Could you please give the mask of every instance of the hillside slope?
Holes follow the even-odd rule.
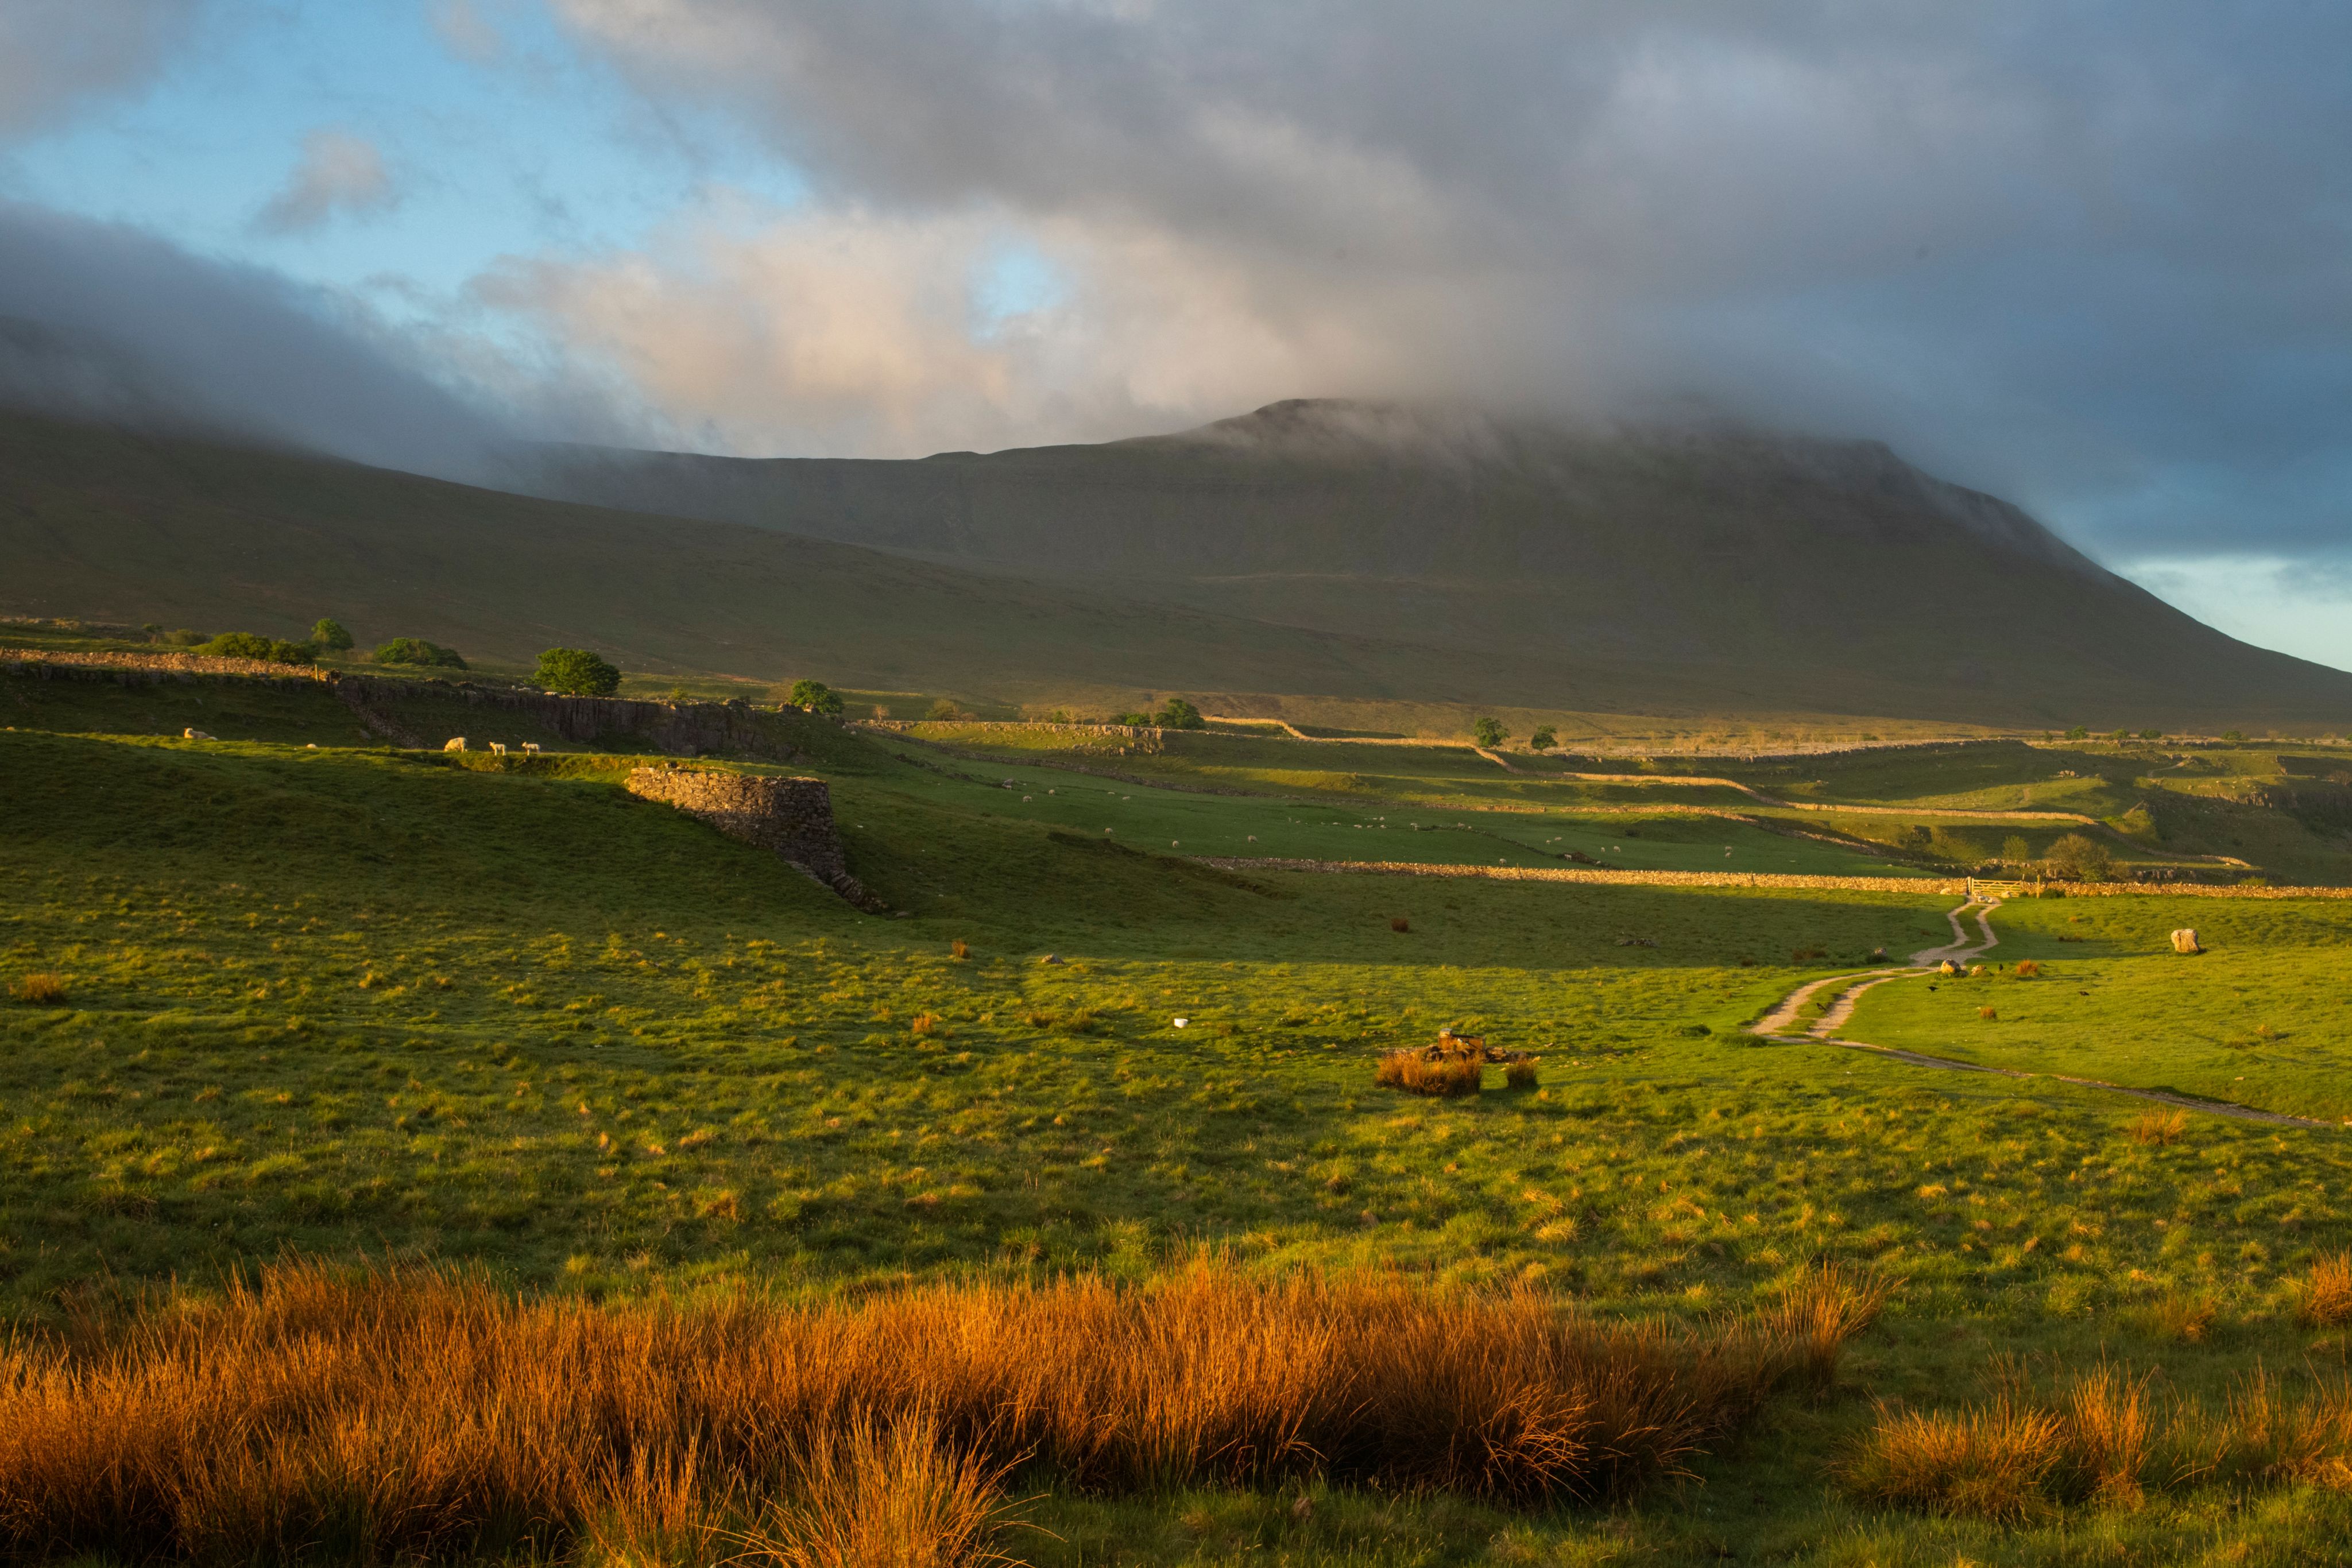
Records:
[[[321,612],[341,616],[366,643],[396,634],[429,637],[480,657],[526,663],[551,643],[595,646],[633,670],[721,672],[772,680],[814,674],[841,685],[1049,695],[1095,689],[1304,690],[1380,697],[1407,680],[1426,690],[1472,678],[1469,659],[1432,662],[1425,651],[1249,622],[1171,605],[1144,605],[734,524],[666,518],[535,499],[318,457],[0,413],[0,612],[300,633]]]
[[[572,450],[551,455],[522,483],[545,494],[745,522],[966,566],[1054,579],[1293,626],[1479,651],[1501,668],[1530,659],[1579,670],[1584,693],[1669,681],[1741,705],[1925,716],[1992,723],[2340,723],[2352,716],[2352,676],[2228,639],[2104,570],[2006,502],[1933,479],[1876,443],[1814,441],[1713,430],[1576,430],[1347,402],[1286,402],[1175,436],[908,461],[755,460]]]

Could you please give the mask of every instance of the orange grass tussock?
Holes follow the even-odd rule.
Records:
[[[2319,1326],[2336,1327],[2352,1323],[2352,1253],[2338,1252],[2315,1260],[2298,1289],[2300,1316],[2307,1322]]]
[[[30,1006],[56,1006],[63,1004],[67,998],[67,988],[63,977],[50,972],[37,972],[26,975],[14,988],[17,999]]]
[[[2149,1490],[2181,1490],[2206,1485],[2240,1490],[2296,1483],[2352,1491],[2352,1386],[2340,1376],[2320,1377],[2294,1393],[2274,1375],[2259,1370],[2240,1381],[2219,1409],[2185,1398],[2160,1409],[2149,1391],[2154,1376],[2105,1365],[2076,1376],[2053,1397],[2038,1399],[2022,1387],[2007,1388],[1989,1403],[1955,1411],[1906,1410],[1886,1406],[1837,1469],[1844,1490],[1859,1498],[1938,1514],[1972,1516],[2011,1522],[2048,1516],[2060,1503],[2094,1500],[2111,1506],[2137,1507]]]
[[[962,1566],[992,1561],[1006,1479],[1017,1468],[1097,1493],[1302,1479],[1454,1491],[1511,1503],[1623,1498],[1737,1427],[1777,1387],[1833,1377],[1837,1350],[1877,1309],[1869,1281],[1831,1268],[1809,1271],[1775,1304],[1701,1325],[1597,1322],[1531,1291],[1474,1294],[1385,1277],[1255,1279],[1206,1259],[1134,1288],[1083,1278],[1038,1285],[935,1282],[851,1301],[788,1304],[751,1297],[613,1305],[513,1296],[478,1279],[415,1269],[357,1274],[289,1263],[209,1300],[180,1294],[0,1350],[0,1555],[17,1562],[86,1553],[202,1560],[583,1552],[627,1561]]]
[[[1380,1086],[1393,1088],[1411,1093],[1444,1097],[1456,1097],[1479,1093],[1483,1086],[1485,1064],[1482,1060],[1458,1057],[1428,1058],[1422,1050],[1410,1048],[1382,1053],[1376,1063],[1375,1081]]]

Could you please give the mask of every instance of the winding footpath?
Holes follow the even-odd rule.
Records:
[[[1841,1038],[1838,1032],[1850,1019],[1862,995],[1879,985],[1932,975],[1944,961],[1964,965],[1999,945],[1989,921],[2000,900],[1970,900],[1946,914],[1955,939],[1949,944],[1913,953],[1907,966],[1833,976],[1798,988],[1749,1027],[1749,1033],[1785,1043],[1813,1042],[1868,1052],[1918,1067],[2027,1080],[2044,1076],[2053,1081],[2242,1121],[2277,1125],[2330,1128],[2337,1124],[2085,1078],[1986,1065]],[[1811,1025],[1799,1028],[1801,1011],[1822,993],[1840,987],[1830,1008]],[[1979,936],[1972,940],[1963,927],[1962,917],[1973,912]]]

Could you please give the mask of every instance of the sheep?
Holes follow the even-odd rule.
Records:
[[[443,748],[445,752],[462,752],[467,750],[467,742],[465,737],[448,738]]]
[[[488,744],[493,756],[503,757],[508,754],[508,746],[504,743],[493,741]]]
[[[540,753],[541,748],[540,743],[526,742],[521,744],[521,751],[527,755],[536,755]]]
[[[2170,935],[2171,945],[2176,953],[2183,955],[2195,955],[2203,951],[2197,932],[2192,928],[2175,929]]]
[[[184,731],[184,738],[194,740],[214,740],[215,737],[207,733],[193,727],[185,727]]]

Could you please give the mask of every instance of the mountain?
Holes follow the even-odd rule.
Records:
[[[1670,688],[1723,711],[1765,707],[2016,724],[2343,723],[2352,719],[2352,674],[2246,645],[2197,622],[2081,555],[2014,506],[1922,474],[1879,443],[1804,439],[1712,427],[1568,427],[1459,413],[1330,402],[1288,402],[1176,435],[908,461],[763,460],[568,449],[547,455],[520,483],[546,496],[727,520],[1285,626],[1475,653],[1503,685],[1530,667],[1566,674],[1549,699],[1576,708]]]
[[[556,642],[598,647],[633,670],[826,679],[842,685],[1107,707],[1148,692],[1186,692],[1222,708],[1313,716],[1304,699],[1382,706],[1388,725],[1456,725],[1473,705],[1546,716],[1648,714],[1701,722],[1779,716],[2009,726],[2341,728],[2352,716],[2352,675],[2235,643],[2102,570],[2008,504],[1924,476],[1876,444],[1793,440],[1718,429],[1571,429],[1444,412],[1288,402],[1174,436],[900,462],[758,461],[576,448],[537,449],[517,459],[510,490],[490,490],[198,434],[157,434],[45,415],[0,413],[0,611],[293,632],[332,612],[369,641],[411,633],[515,663]]]

